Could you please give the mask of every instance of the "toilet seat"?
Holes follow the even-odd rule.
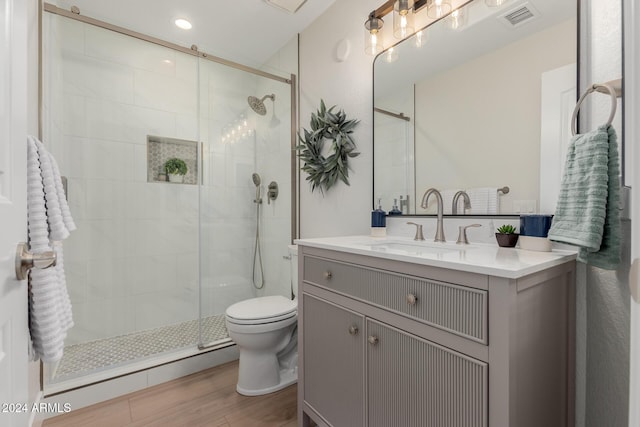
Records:
[[[291,318],[297,315],[297,301],[288,299],[282,296],[269,296],[265,297],[260,297],[247,300],[236,303],[227,308],[226,313],[227,320],[232,323],[242,325],[254,325],[277,322]]]

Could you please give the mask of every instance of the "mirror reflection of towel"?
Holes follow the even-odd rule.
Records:
[[[467,190],[471,203],[471,210],[467,213],[472,214],[482,214],[484,215],[499,214],[499,196],[497,187],[486,187],[482,188],[473,188]]]

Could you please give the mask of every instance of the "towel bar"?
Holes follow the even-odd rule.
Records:
[[[55,266],[57,262],[57,254],[53,251],[49,251],[38,254],[34,254],[28,251],[28,247],[26,243],[22,242],[18,244],[16,251],[15,266],[16,279],[21,280],[25,280],[29,271],[33,268],[40,269],[44,269]]]

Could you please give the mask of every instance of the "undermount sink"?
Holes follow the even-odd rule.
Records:
[[[426,254],[439,254],[460,251],[466,249],[462,246],[451,243],[439,243],[417,242],[413,243],[403,242],[382,242],[371,244],[370,246],[372,250],[382,252],[391,252],[415,255]]]

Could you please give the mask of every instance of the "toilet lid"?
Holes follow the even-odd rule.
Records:
[[[227,308],[226,313],[227,317],[243,322],[252,321],[251,323],[258,323],[271,322],[288,318],[294,316],[297,310],[297,301],[288,299],[282,296],[266,296],[247,300],[236,303]]]

